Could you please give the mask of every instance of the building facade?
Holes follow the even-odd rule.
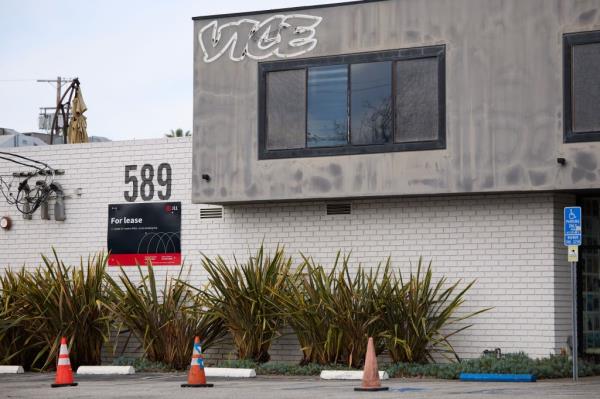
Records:
[[[390,255],[395,268],[408,273],[420,257],[432,262],[434,277],[477,282],[467,295],[463,312],[492,308],[469,321],[473,326],[454,337],[452,343],[461,357],[478,357],[484,349],[501,348],[503,352],[523,351],[537,358],[567,350],[571,327],[570,271],[562,235],[562,208],[580,203],[584,213],[584,244],[580,251],[578,295],[581,351],[589,356],[600,351],[599,184],[599,103],[600,78],[589,70],[600,67],[600,1],[520,0],[392,0],[354,2],[345,4],[195,18],[194,23],[194,137],[184,138],[18,148],[12,152],[47,163],[66,172],[57,178],[65,191],[66,221],[23,219],[14,208],[0,201],[0,215],[13,218],[12,230],[0,230],[0,268],[39,265],[41,253],[49,253],[52,246],[70,263],[107,247],[108,205],[165,201],[157,195],[132,195],[132,176],[143,179],[142,170],[170,165],[169,201],[181,202],[181,255],[190,268],[189,282],[200,285],[206,282],[200,254],[241,259],[263,242],[270,250],[281,244],[297,262],[301,251],[325,266],[332,265],[338,250],[351,254],[352,265],[375,266]],[[274,360],[298,361],[302,356],[292,334],[276,342],[271,352]],[[20,166],[0,162],[0,167],[9,174],[20,171]],[[157,266],[160,276],[177,271],[177,267]],[[233,356],[231,347],[218,350],[223,357]]]
[[[539,356],[566,348],[569,325],[569,271],[562,241],[562,206],[582,204],[584,215],[584,244],[581,249],[579,300],[582,351],[587,354],[600,353],[600,290],[598,248],[598,163],[600,155],[600,1],[520,0],[393,0],[357,2],[194,18],[194,135],[192,202],[232,206],[238,204],[293,204],[301,210],[305,201],[350,202],[352,207],[350,223],[360,220],[364,205],[374,207],[377,223],[362,236],[377,236],[378,244],[366,249],[356,240],[352,246],[360,261],[373,261],[367,254],[432,257],[440,272],[463,278],[477,278],[479,289],[469,303],[495,308],[466,333],[475,353],[497,341]],[[332,247],[345,247],[353,233],[332,230]],[[483,328],[484,342],[479,342],[475,330]],[[284,224],[281,235],[295,234]],[[534,349],[538,342],[546,342],[546,347]],[[504,325],[505,337],[496,324]],[[291,218],[303,215],[290,211]],[[497,283],[483,283],[491,277]]]

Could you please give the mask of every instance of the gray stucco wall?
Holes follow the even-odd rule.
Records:
[[[227,203],[261,201],[508,191],[561,190],[600,188],[600,143],[563,143],[562,38],[564,33],[600,29],[600,0],[392,0],[305,10],[279,14],[303,14],[323,17],[315,32],[318,44],[301,58],[446,44],[446,149],[378,154],[268,160],[258,160],[257,103],[258,61],[247,57],[238,63],[225,55],[210,63],[204,62],[197,33],[214,19],[196,19],[194,39],[194,126],[193,201],[197,203]],[[217,19],[218,25],[246,18],[264,21],[272,13]],[[566,157],[566,166],[557,165],[556,157]],[[201,179],[202,173],[211,175],[210,183]],[[273,55],[264,60],[278,59]]]

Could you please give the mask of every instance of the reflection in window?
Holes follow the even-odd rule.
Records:
[[[391,141],[393,120],[391,95],[392,89],[391,62],[382,62],[351,64],[351,138],[352,144],[383,144]]]
[[[347,65],[333,65],[335,66],[315,67],[308,69],[307,99],[307,147],[325,147],[346,145],[348,132],[347,109],[347,99],[348,69]]]

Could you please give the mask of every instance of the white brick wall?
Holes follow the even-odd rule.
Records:
[[[15,210],[0,200],[0,215],[11,215],[14,223],[11,232],[0,231],[0,268],[39,265],[41,253],[49,253],[52,245],[66,261],[77,262],[80,257],[106,248],[107,203],[125,203],[122,192],[129,189],[124,183],[124,165],[169,162],[173,169],[173,192],[170,201],[182,201],[182,251],[187,264],[191,265],[191,281],[200,284],[206,280],[200,262],[202,251],[210,256],[221,255],[230,259],[234,253],[240,260],[263,241],[270,249],[281,243],[297,260],[299,251],[313,256],[316,261],[331,265],[337,250],[352,251],[352,261],[371,266],[391,255],[396,267],[407,273],[420,256],[432,261],[436,277],[446,276],[450,281],[478,279],[463,308],[470,311],[490,306],[494,309],[470,321],[475,325],[451,341],[462,357],[478,356],[484,349],[499,347],[505,352],[524,351],[533,356],[546,356],[563,348],[570,329],[570,300],[569,271],[562,242],[562,207],[573,202],[573,196],[549,193],[390,198],[373,200],[353,200],[352,215],[326,216],[324,202],[306,202],[226,206],[223,219],[201,220],[199,216],[200,204],[191,204],[191,139],[183,138],[23,148],[14,151],[66,170],[66,174],[58,179],[68,193],[81,187],[83,195],[66,200],[67,221],[61,222],[40,220],[38,212],[31,221],[22,220]],[[274,360],[299,358],[297,343],[289,337],[276,343],[272,351]],[[1,173],[20,169],[0,160]],[[160,267],[161,275],[178,268]],[[223,349],[220,353],[230,353],[232,349]]]

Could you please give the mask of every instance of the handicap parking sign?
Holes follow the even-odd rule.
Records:
[[[564,246],[578,246],[582,244],[582,234],[581,207],[564,207]]]

